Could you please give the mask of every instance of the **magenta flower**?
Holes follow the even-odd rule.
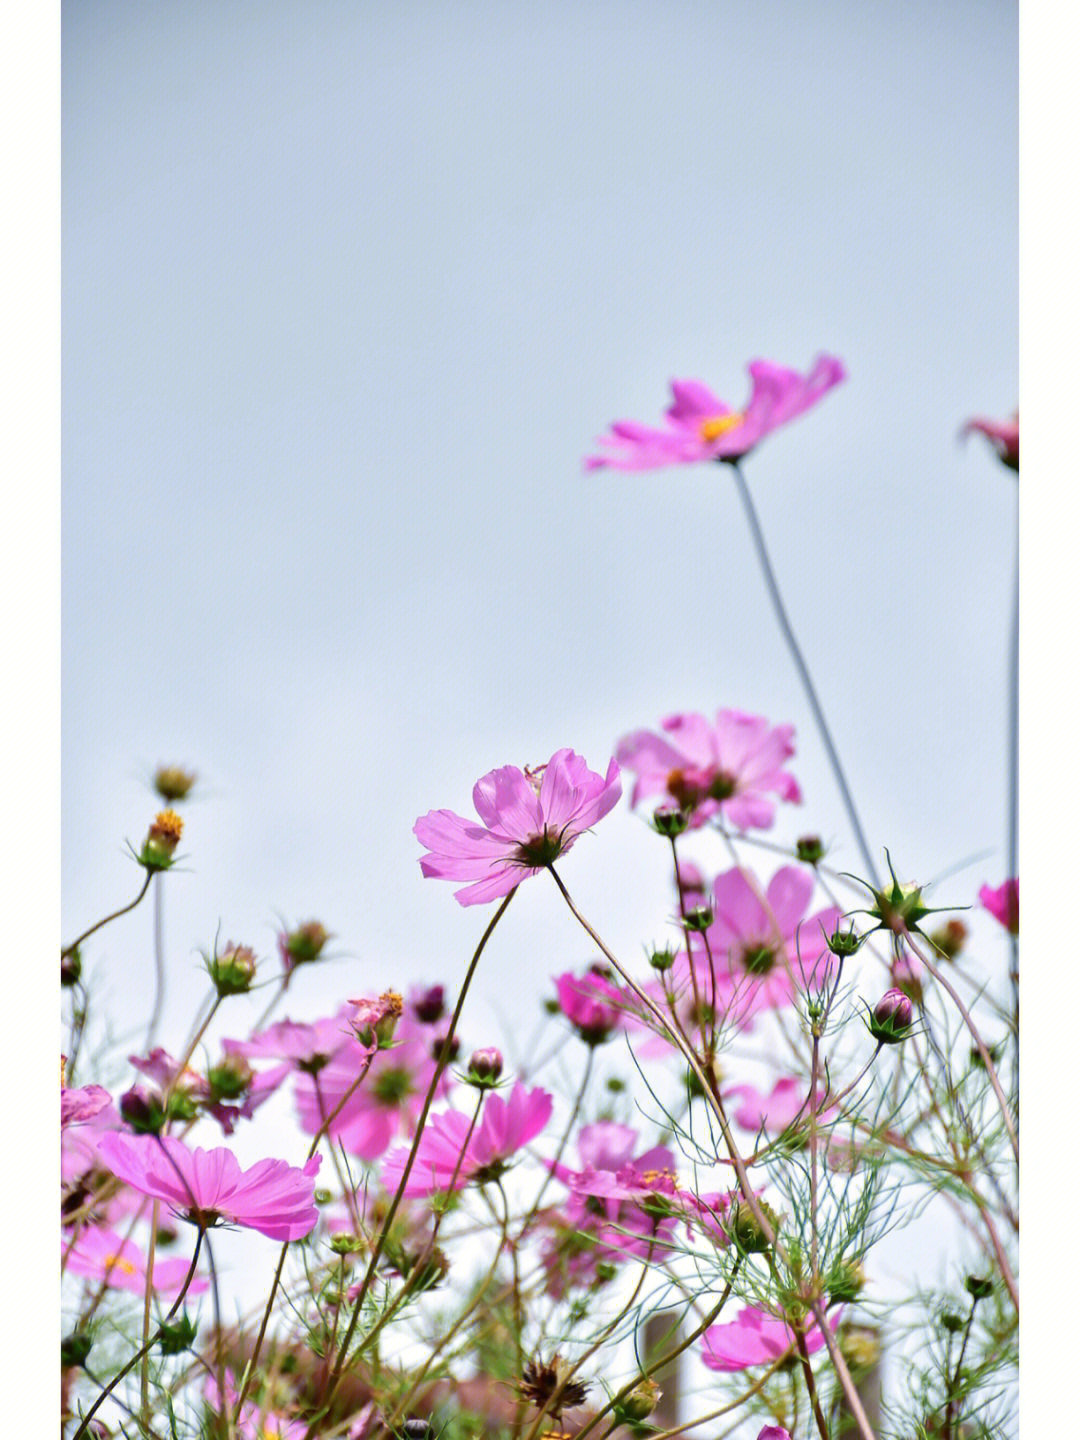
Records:
[[[637,774],[631,803],[656,795],[668,796],[690,815],[694,829],[716,814],[738,829],[771,827],[776,807],[770,795],[798,803],[802,797],[796,779],[782,766],[794,754],[793,725],[771,726],[765,718],[733,710],[720,709],[714,724],[698,713],[672,715],[660,722],[666,736],[643,730],[632,733],[619,742],[616,752],[617,763]]]
[[[403,1195],[409,1198],[460,1189],[472,1182],[484,1183],[501,1175],[510,1157],[528,1143],[545,1127],[552,1113],[552,1096],[539,1087],[528,1091],[519,1080],[507,1098],[493,1091],[485,1100],[481,1117],[474,1128],[472,1116],[452,1109],[429,1116]],[[382,1182],[391,1193],[396,1192],[404,1171],[409,1149],[402,1147],[390,1153],[383,1164]]]
[[[784,1427],[777,1425],[769,1425],[763,1427],[758,1435],[757,1440],[791,1440],[791,1435]]]
[[[847,377],[841,361],[821,354],[807,375],[759,359],[748,366],[753,389],[745,410],[735,413],[700,380],[672,380],[673,403],[666,412],[666,429],[655,429],[630,420],[613,423],[610,435],[597,439],[603,453],[585,459],[587,470],[606,466],[627,472],[702,461],[741,459],[768,434],[814,406],[828,391]]]
[[[481,825],[446,810],[432,811],[415,822],[414,834],[431,853],[419,861],[424,876],[473,882],[454,893],[461,905],[484,903],[507,894],[526,878],[538,873],[571,847],[575,839],[613,809],[621,793],[618,764],[612,759],[604,778],[588,769],[583,759],[569,749],[561,749],[545,765],[529,771],[508,765],[488,773],[474,787],[473,800]]]
[[[1013,935],[1019,934],[1019,899],[1018,878],[1012,878],[1005,881],[996,889],[984,884],[977,893],[982,906],[1004,927]]]
[[[793,1330],[784,1320],[755,1307],[745,1307],[734,1321],[709,1327],[703,1338],[703,1364],[712,1370],[728,1372],[738,1371],[760,1364],[771,1363],[790,1352],[795,1353],[796,1338]],[[811,1322],[806,1332],[806,1347],[809,1354],[815,1353],[826,1343],[819,1326]],[[841,1316],[839,1310],[829,1319],[830,1328],[835,1329]]]
[[[223,1048],[228,1053],[238,1054],[249,1059],[272,1058],[288,1062],[290,1068],[320,1069],[353,1037],[349,1022],[356,1009],[352,1004],[341,1007],[335,1015],[310,1022],[295,1022],[284,1018],[245,1041],[229,1039],[223,1040]]]
[[[807,1102],[807,1083],[791,1076],[778,1080],[769,1094],[764,1094],[751,1084],[732,1085],[725,1092],[725,1099],[737,1096],[740,1105],[733,1112],[736,1123],[753,1134],[761,1130],[770,1135],[778,1135],[798,1120],[809,1124],[810,1107]],[[821,1120],[834,1114],[835,1107],[830,1107],[825,1111],[817,1112]]]
[[[997,422],[980,418],[973,419],[966,423],[961,432],[962,437],[974,431],[983,434],[993,445],[999,457],[1004,464],[1015,471],[1019,471],[1019,435],[1018,412],[1009,421]]]
[[[82,1230],[73,1244],[64,1247],[67,1267],[72,1273],[84,1276],[113,1288],[144,1294],[146,1285],[147,1256],[135,1243],[112,1230],[89,1227]],[[152,1288],[163,1293],[176,1293],[181,1289],[191,1264],[184,1258],[164,1259],[157,1255],[152,1274]],[[208,1281],[200,1276],[194,1276],[188,1288],[188,1295],[196,1295],[208,1289]]]
[[[604,1042],[618,1025],[623,1012],[622,996],[618,988],[611,983],[602,967],[594,966],[580,978],[568,972],[554,978],[560,1009],[588,1045],[595,1046]]]
[[[279,1159],[264,1159],[243,1172],[233,1153],[225,1147],[192,1150],[174,1137],[108,1134],[100,1140],[97,1150],[113,1173],[142,1194],[167,1202],[174,1210],[204,1229],[223,1221],[254,1229],[274,1240],[295,1240],[309,1234],[319,1216],[313,1200],[314,1180],[322,1158],[316,1154],[300,1170]]]

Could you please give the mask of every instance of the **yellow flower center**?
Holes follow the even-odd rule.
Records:
[[[745,417],[742,413],[734,412],[729,414],[708,417],[700,422],[699,433],[705,442],[710,443],[720,438],[725,434],[743,424]]]
[[[136,1272],[136,1267],[132,1262],[117,1254],[110,1254],[105,1257],[104,1263],[107,1272],[115,1268],[128,1275],[134,1275]]]

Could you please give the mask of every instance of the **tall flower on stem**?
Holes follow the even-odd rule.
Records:
[[[472,882],[454,893],[461,905],[481,904],[508,894],[524,879],[551,865],[576,839],[612,809],[622,793],[618,765],[613,758],[604,777],[588,769],[584,760],[570,749],[560,749],[546,765],[528,770],[506,765],[483,776],[472,790],[480,825],[449,810],[434,810],[417,820],[413,832],[430,853],[420,860],[422,873],[428,877]]]

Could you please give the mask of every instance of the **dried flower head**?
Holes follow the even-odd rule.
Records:
[[[588,1391],[587,1383],[571,1378],[570,1366],[556,1353],[547,1362],[537,1359],[528,1361],[523,1370],[519,1388],[521,1395],[539,1408],[549,1407],[553,1415],[559,1416],[565,1408],[572,1408],[584,1402]]]

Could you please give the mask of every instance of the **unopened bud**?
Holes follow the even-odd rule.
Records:
[[[965,1288],[974,1301],[980,1301],[989,1297],[993,1292],[993,1280],[987,1277],[979,1277],[970,1275],[965,1278]]]
[[[159,1134],[166,1118],[160,1102],[142,1087],[136,1085],[121,1096],[118,1105],[121,1116],[132,1130],[139,1134]]]
[[[479,1089],[492,1088],[502,1075],[504,1062],[502,1054],[496,1047],[475,1050],[469,1060],[466,1079],[468,1083]]]
[[[963,950],[968,934],[968,928],[963,921],[955,918],[948,921],[945,925],[934,931],[928,937],[935,948],[944,958],[952,960]]]
[[[660,806],[653,812],[652,825],[656,832],[665,838],[675,838],[684,833],[688,826],[689,818],[685,811],[675,806]]]
[[[162,1326],[159,1338],[159,1345],[163,1355],[175,1355],[183,1353],[191,1348],[196,1337],[198,1327],[197,1322],[192,1322],[185,1311],[179,1318]]]
[[[662,1395],[662,1391],[652,1378],[642,1377],[627,1395],[613,1407],[615,1416],[621,1423],[638,1424],[646,1419],[655,1408]]]
[[[824,846],[820,837],[816,835],[810,835],[797,838],[795,847],[797,860],[813,865],[817,865],[824,858],[825,852]]]
[[[943,1311],[940,1316],[940,1322],[943,1328],[950,1333],[960,1333],[965,1327],[966,1321],[962,1316],[954,1312],[948,1311]]]
[[[866,1281],[865,1271],[859,1261],[854,1260],[841,1263],[828,1276],[826,1287],[830,1304],[849,1303],[855,1300],[864,1288]]]
[[[360,1252],[364,1247],[364,1243],[360,1237],[350,1232],[339,1232],[330,1238],[330,1248],[336,1255],[345,1255]]]
[[[304,923],[292,930],[282,933],[279,937],[279,949],[284,967],[287,972],[300,965],[317,961],[331,935],[320,922],[312,920]]]
[[[665,973],[674,966],[677,956],[672,950],[665,948],[659,948],[649,953],[648,962],[652,968],[660,973]]]
[[[700,933],[709,929],[714,922],[714,913],[709,906],[701,904],[688,909],[682,921],[687,930]]]
[[[431,1057],[437,1063],[444,1061],[448,1065],[454,1062],[460,1053],[461,1045],[460,1038],[456,1034],[451,1037],[436,1037],[431,1046]]]
[[[256,974],[257,960],[254,952],[250,947],[229,943],[224,950],[210,959],[207,966],[212,981],[220,997],[247,993]]]
[[[441,1019],[445,1011],[445,994],[443,985],[434,985],[421,993],[413,1002],[413,1010],[417,1018],[424,1023],[434,1023]]]
[[[77,947],[61,957],[60,975],[62,988],[70,988],[77,984],[81,977],[82,969],[82,964],[80,952]]]
[[[61,1365],[65,1368],[79,1368],[83,1366],[90,1353],[93,1343],[91,1335],[85,1331],[76,1331],[66,1336],[61,1339]]]
[[[871,1013],[869,1023],[870,1034],[881,1044],[893,1044],[902,1042],[910,1028],[913,1016],[912,1000],[899,989],[890,989],[881,998]]]
[[[596,1279],[598,1283],[607,1283],[614,1279],[617,1273],[617,1269],[615,1265],[608,1261],[597,1261],[595,1268]]]
[[[891,884],[879,890],[872,890],[873,902],[867,911],[877,922],[876,928],[886,929],[901,936],[906,931],[917,931],[920,923],[932,910],[923,903],[922,886],[911,883],[903,884],[897,880],[890,858],[886,852],[890,870]]]
[[[197,779],[196,773],[175,765],[162,765],[155,772],[153,781],[154,787],[160,797],[168,804],[185,799]]]
[[[324,1206],[330,1203],[333,1198],[333,1193],[328,1189],[320,1187],[314,1190],[313,1197],[314,1203],[320,1206]]]
[[[138,856],[139,863],[149,871],[159,871],[169,869],[183,832],[183,820],[175,811],[168,809],[158,813],[149,829],[143,847]]]
[[[838,923],[834,931],[826,940],[827,946],[831,953],[841,958],[845,958],[855,954],[862,943],[862,937],[856,934],[853,925],[845,932]]]
[[[761,1221],[744,1198],[733,1203],[723,1227],[739,1249],[748,1254],[763,1253],[769,1250],[773,1242]],[[771,1229],[774,1239],[778,1230],[780,1221],[777,1213],[761,1200],[757,1200],[757,1208]]]
[[[254,1077],[253,1069],[242,1055],[230,1052],[225,1055],[220,1063],[208,1069],[207,1078],[210,1089],[211,1104],[221,1100],[236,1100],[246,1093]]]

